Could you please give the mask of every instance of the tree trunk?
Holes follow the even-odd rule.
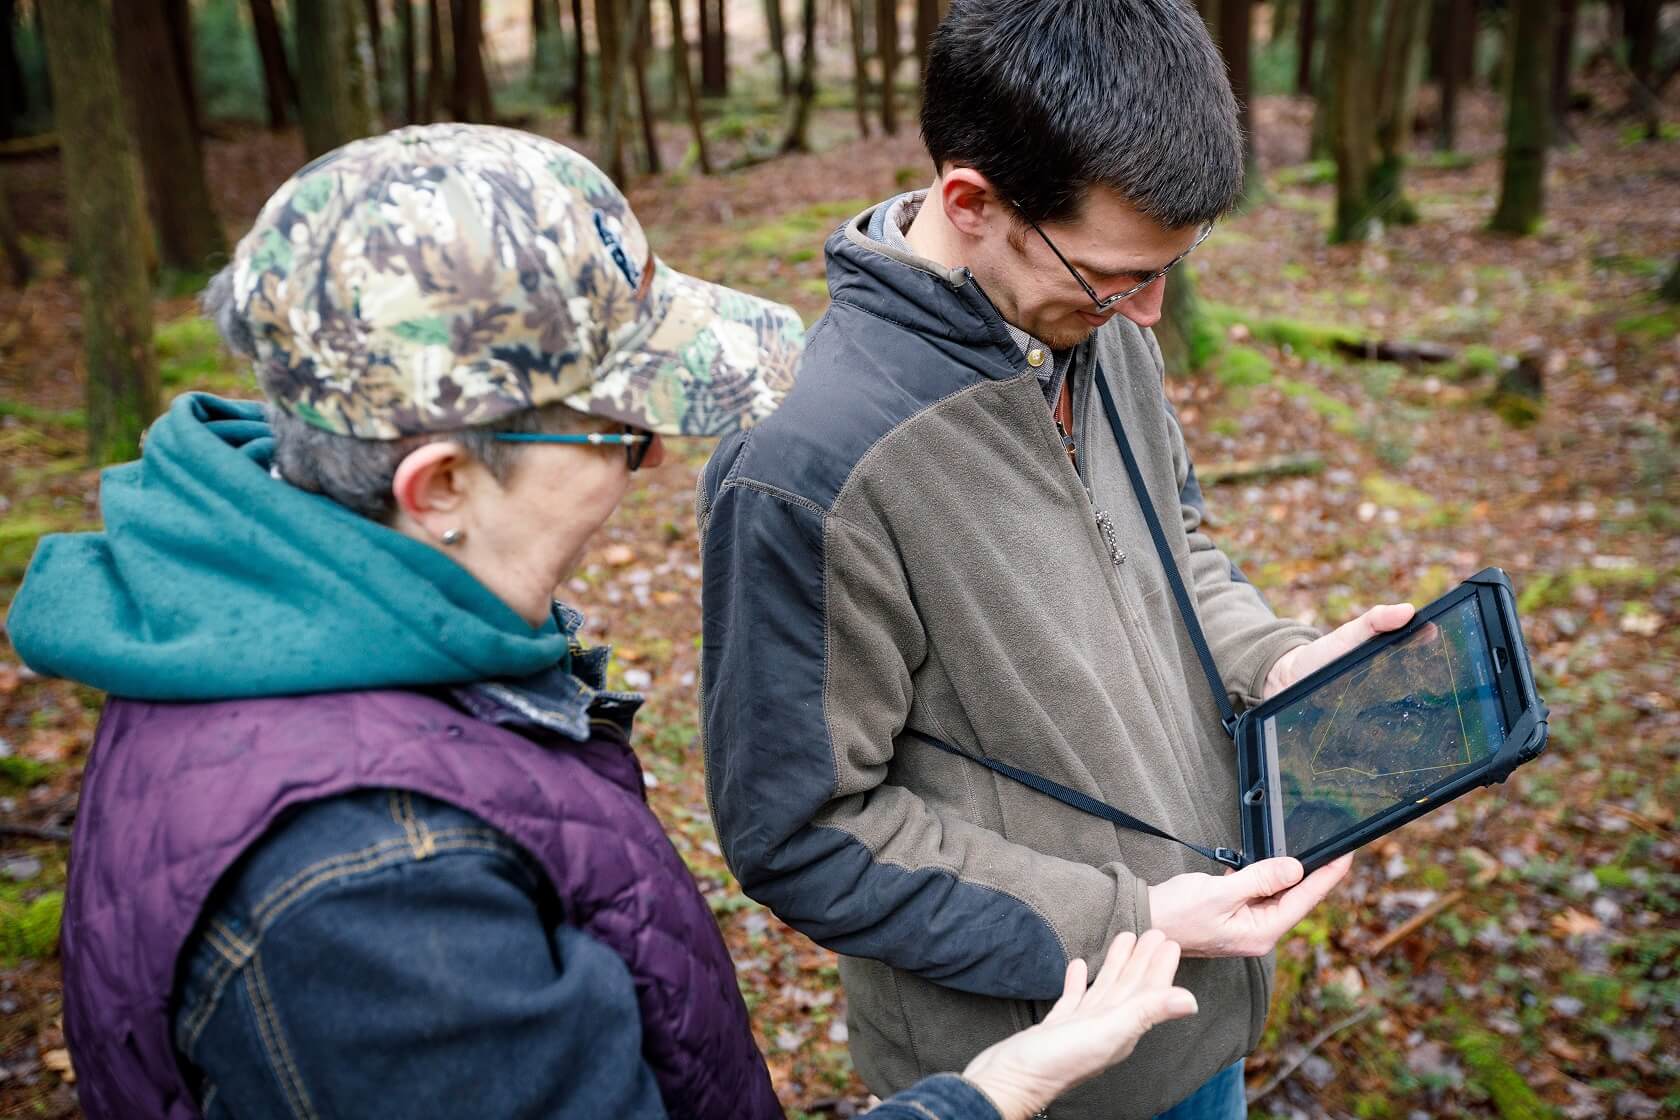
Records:
[[[596,15],[601,86],[600,97],[605,112],[603,152],[607,174],[622,187],[628,182],[628,170],[625,162],[623,138],[624,94],[623,70],[627,64],[627,51],[621,45],[627,33],[625,4],[634,4],[636,0],[596,0]]]
[[[249,9],[263,73],[265,100],[270,130],[278,130],[285,127],[290,109],[297,104],[297,95],[284,48],[284,42],[272,0],[249,0]]]
[[[584,0],[570,0],[574,32],[573,68],[572,73],[572,115],[571,128],[573,135],[581,137],[588,134],[588,53],[585,29]],[[680,7],[674,7],[674,11],[680,18]],[[672,0],[673,5],[680,5],[681,0]]]
[[[869,0],[849,0],[848,6],[854,74],[854,106],[861,138],[869,139],[872,134],[869,119],[868,91],[869,81],[866,41],[865,8]]]
[[[898,58],[898,29],[896,0],[877,0],[876,12],[877,34],[877,50],[881,60],[881,121],[883,131],[888,135],[897,135],[896,77]]]
[[[646,73],[648,58],[651,51],[651,15],[649,0],[635,0],[632,18],[632,57],[630,65],[636,91],[645,157],[645,168],[650,175],[662,172],[662,161],[659,151],[656,125],[647,86]]]
[[[453,81],[451,87],[451,113],[456,121],[494,123],[494,111],[484,62],[482,25],[483,17],[482,0],[451,0],[452,27]]]
[[[1550,140],[1553,146],[1562,146],[1574,143],[1574,135],[1569,119],[1571,95],[1571,83],[1577,19],[1577,0],[1560,0],[1553,48],[1550,90],[1551,131]]]
[[[1389,0],[1375,100],[1377,119],[1376,135],[1377,161],[1372,170],[1368,189],[1370,213],[1388,223],[1411,224],[1417,221],[1416,207],[1404,196],[1403,171],[1410,144],[1423,46],[1430,7],[1426,0]]]
[[[429,123],[436,118],[438,105],[444,98],[445,88],[449,85],[444,40],[446,21],[442,8],[446,0],[425,0],[427,21],[427,70],[420,115],[420,123]]]
[[[940,0],[916,0],[914,31],[914,46],[919,79],[925,79],[928,55],[933,37],[941,18]]]
[[[375,94],[372,103],[382,115],[385,109],[385,86],[383,28],[380,0],[364,0],[364,17],[362,25],[368,45],[371,49],[371,70]]]
[[[300,118],[306,150],[313,157],[373,132],[374,126],[363,91],[357,88],[361,83],[363,72],[356,57],[356,9],[337,0],[291,0],[297,49]]]
[[[1252,9],[1250,0],[1221,0],[1219,7],[1218,42],[1227,65],[1230,84],[1239,108],[1239,124],[1243,138],[1245,176],[1242,196],[1245,202],[1257,196],[1262,185],[1255,153],[1250,83],[1252,35]]]
[[[195,133],[201,131],[202,121],[197,91],[196,68],[189,0],[165,0],[164,16],[174,61],[173,68],[183,104],[187,105],[191,127]],[[125,4],[113,4],[114,12]],[[118,43],[119,63],[121,67],[121,47]]]
[[[141,202],[138,162],[122,113],[111,110],[122,101],[107,0],[54,0],[41,6],[48,67],[55,91],[55,118],[61,142],[74,259],[79,273],[83,341],[87,364],[87,419],[90,456],[96,464],[130,458],[136,453],[143,430],[159,411],[159,384],[152,344],[153,312],[144,249],[151,236]]]
[[[786,46],[786,36],[785,23],[781,0],[764,0],[770,48],[777,62],[780,95],[785,99],[793,93],[793,81]]]
[[[163,265],[185,272],[206,270],[212,258],[226,254],[226,241],[213,207],[204,172],[203,154],[190,107],[181,103],[183,83],[155,80],[160,67],[175,71],[181,63],[173,56],[180,39],[172,32],[165,0],[124,0],[113,7],[112,36],[124,90],[123,102],[140,155],[147,201]]]
[[[700,20],[701,83],[702,93],[708,97],[722,97],[728,94],[727,36],[726,18],[727,0],[699,0]]]
[[[396,0],[402,55],[403,103],[402,118],[405,124],[413,124],[418,121],[420,112],[417,61],[416,23],[414,13],[414,0]]]
[[[1332,108],[1330,139],[1336,166],[1336,211],[1331,238],[1332,242],[1361,241],[1368,237],[1371,218],[1368,187],[1374,152],[1374,111],[1368,72],[1372,0],[1343,0],[1336,7],[1326,61],[1331,66]]]
[[[16,123],[26,108],[27,92],[15,44],[16,0],[0,0],[0,141],[14,137]]]
[[[672,59],[674,78],[683,94],[698,161],[702,174],[710,175],[712,170],[700,108],[700,101],[691,70],[681,0],[669,0],[672,28]]]
[[[1439,39],[1443,56],[1440,63],[1440,109],[1436,147],[1442,151],[1455,151],[1460,89],[1470,76],[1465,71],[1464,59],[1473,56],[1476,19],[1474,0],[1446,0],[1444,10],[1445,26]]]
[[[1310,95],[1315,88],[1313,80],[1313,58],[1317,35],[1317,0],[1301,0],[1297,30],[1297,65],[1295,79],[1295,91],[1297,95]]]
[[[1680,302],[1680,255],[1677,255],[1673,266],[1659,292],[1660,298],[1670,302]]]
[[[804,36],[801,53],[801,73],[798,86],[797,99],[789,128],[782,145],[782,152],[810,152],[809,121],[817,90],[816,74],[817,60],[816,44],[817,22],[816,0],[802,0],[803,30]]]
[[[1208,347],[1207,339],[1217,339],[1217,333],[1203,323],[1202,306],[1197,293],[1193,267],[1186,263],[1180,265],[1164,281],[1162,319],[1155,332],[1163,353],[1164,365],[1169,377],[1177,373],[1193,371],[1203,366],[1211,355],[1204,352]]]
[[[1623,0],[1622,7],[1624,35],[1632,84],[1631,98],[1633,106],[1645,123],[1647,140],[1655,141],[1660,138],[1660,103],[1657,93],[1657,82],[1655,66],[1662,0]]]
[[[1521,236],[1534,232],[1542,221],[1544,206],[1544,174],[1549,122],[1549,68],[1556,0],[1511,0],[1510,51],[1507,134],[1499,205],[1489,227],[1493,230]]]

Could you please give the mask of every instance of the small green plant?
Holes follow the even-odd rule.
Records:
[[[63,893],[55,890],[44,893],[30,901],[0,896],[0,961],[14,963],[20,959],[40,959],[52,955],[56,948],[63,909]]]

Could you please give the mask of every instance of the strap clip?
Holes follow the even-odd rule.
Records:
[[[1247,865],[1248,861],[1244,854],[1229,847],[1218,847],[1213,850],[1213,857],[1215,861],[1234,870],[1241,870]]]

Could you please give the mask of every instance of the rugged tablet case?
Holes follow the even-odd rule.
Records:
[[[1240,808],[1244,860],[1248,862],[1272,856],[1261,726],[1265,718],[1345,670],[1351,662],[1359,662],[1410,636],[1424,624],[1485,587],[1493,588],[1516,672],[1522,708],[1501,748],[1477,766],[1459,773],[1411,802],[1392,806],[1321,849],[1311,849],[1302,861],[1307,873],[1398,828],[1473,789],[1505,781],[1517,767],[1539,756],[1547,741],[1549,710],[1536,691],[1530,661],[1517,616],[1515,594],[1505,571],[1491,566],[1472,576],[1450,592],[1422,608],[1404,628],[1376,638],[1240,716],[1234,733],[1238,749]]]

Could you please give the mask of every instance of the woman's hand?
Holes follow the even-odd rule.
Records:
[[[1095,982],[1086,989],[1086,966],[1080,958],[1069,963],[1062,995],[1043,1021],[992,1046],[973,1059],[963,1076],[987,1095],[1005,1120],[1028,1120],[1067,1090],[1129,1056],[1142,1035],[1157,1024],[1196,1013],[1197,1005],[1191,992],[1171,985],[1180,957],[1179,946],[1156,929],[1137,937],[1125,932],[1114,938]]]

